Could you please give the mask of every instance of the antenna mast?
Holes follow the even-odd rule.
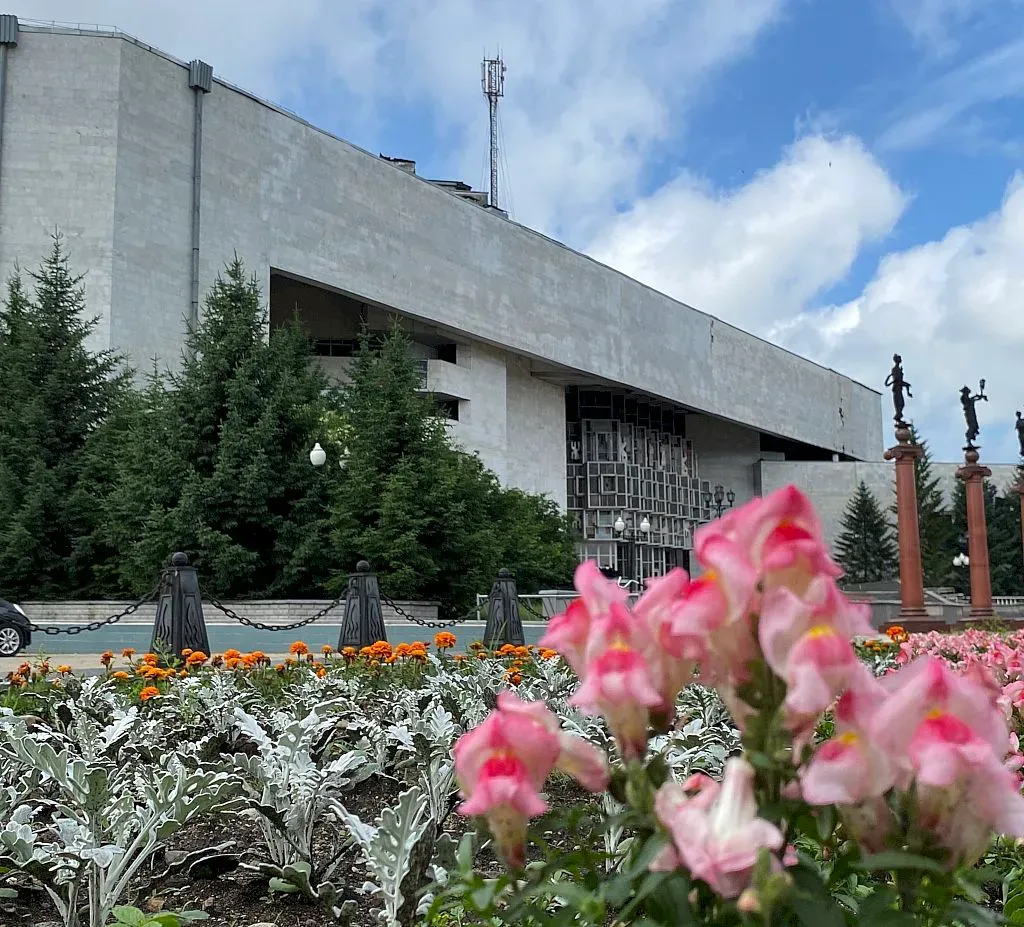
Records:
[[[499,57],[492,59],[485,58],[482,65],[482,87],[489,105],[490,141],[490,205],[498,208],[498,181],[499,159],[498,130],[498,99],[504,95],[504,78],[506,67],[501,59],[499,50]]]

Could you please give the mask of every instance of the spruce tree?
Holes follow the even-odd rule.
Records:
[[[567,522],[547,499],[504,488],[478,457],[454,447],[432,398],[423,392],[407,338],[397,326],[380,343],[372,341],[364,332],[348,385],[342,390],[348,458],[332,511],[336,557],[345,570],[336,578],[340,582],[359,559],[367,559],[379,575],[382,589],[389,597],[438,600],[448,616],[470,609],[476,593],[487,591],[500,567],[516,570],[521,590],[535,588],[535,584],[564,584],[574,566],[573,543]]]
[[[103,501],[103,528],[93,540],[95,549],[121,553],[102,570],[106,581],[134,595],[148,590],[162,562],[175,550],[185,551],[200,568],[204,588],[217,596],[272,596],[317,594],[328,574],[326,511],[330,486],[309,463],[309,448],[318,440],[328,402],[324,375],[310,360],[308,340],[298,327],[290,324],[267,338],[267,317],[259,286],[236,258],[216,280],[205,301],[201,323],[189,335],[181,369],[165,377],[155,376],[135,407],[102,438],[117,450],[117,472]]]
[[[837,562],[846,570],[844,580],[849,583],[872,583],[890,579],[896,575],[898,567],[897,552],[892,530],[877,500],[862,480],[847,506],[841,521],[842,530],[835,542]]]
[[[89,582],[88,564],[80,553],[80,540],[91,532],[96,509],[81,491],[80,479],[86,443],[126,395],[129,372],[122,370],[121,359],[109,351],[93,351],[88,344],[98,321],[87,316],[83,278],[74,274],[60,234],[54,234],[50,252],[31,276],[34,293],[30,296],[17,269],[8,284],[7,297],[0,312],[0,396],[4,405],[0,421],[0,578],[5,596],[14,598],[53,597],[77,593]]]

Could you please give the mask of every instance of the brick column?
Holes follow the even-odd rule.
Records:
[[[929,619],[924,604],[924,593],[915,474],[915,461],[923,457],[924,451],[922,447],[911,442],[911,432],[907,425],[898,423],[895,433],[898,444],[885,451],[885,460],[895,460],[897,507],[897,529],[899,556],[901,609],[898,617],[901,623],[910,623]]]
[[[956,476],[965,482],[968,531],[968,553],[970,561],[971,607],[968,619],[973,620],[988,618],[993,616],[990,570],[985,507],[985,479],[991,476],[991,469],[979,464],[979,454],[976,448],[965,449],[965,463],[956,471]]]

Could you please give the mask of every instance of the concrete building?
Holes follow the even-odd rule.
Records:
[[[686,306],[511,220],[466,185],[417,177],[414,163],[373,155],[219,79],[203,61],[187,64],[120,33],[31,25],[6,15],[0,26],[0,273],[38,261],[55,226],[63,231],[76,268],[85,272],[89,309],[100,317],[95,347],[123,350],[143,369],[155,358],[172,365],[180,354],[187,321],[201,311],[199,299],[235,252],[258,277],[269,300],[271,329],[297,312],[315,339],[320,364],[341,376],[361,324],[381,330],[400,318],[417,344],[426,383],[451,421],[453,435],[511,485],[546,494],[578,516],[587,554],[630,575],[650,575],[687,560],[694,526],[713,514],[707,497],[717,483],[734,492],[737,504],[793,478],[825,503],[829,519],[856,482],[857,467],[882,468],[882,415],[878,392]]]

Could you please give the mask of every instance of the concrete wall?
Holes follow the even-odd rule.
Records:
[[[546,494],[564,511],[566,507],[566,448],[565,391],[562,386],[548,383],[530,375],[521,358],[509,355],[507,359],[506,374],[508,473],[509,483],[526,491]]]
[[[886,513],[895,501],[895,464],[888,462],[830,462],[762,461],[759,466],[762,488],[764,495],[789,483],[796,485],[810,497],[818,509],[828,541],[832,543],[840,532],[842,516],[850,499],[861,481],[873,492]],[[951,500],[956,481],[955,472],[960,464],[949,462],[933,462],[932,467],[947,501]],[[1015,464],[989,464],[993,474],[991,481],[1001,492],[1015,480]]]
[[[228,86],[217,83],[205,100],[201,244],[202,292],[236,249],[267,288],[271,266],[527,356],[540,358],[734,421],[860,458],[876,458],[882,449],[879,394],[662,295],[551,240],[468,203]],[[68,229],[76,266],[90,269],[90,309],[104,315],[111,339],[144,366],[154,353],[175,360],[188,307],[188,219],[192,97],[184,65],[125,39],[26,31],[9,64],[11,120],[5,141],[2,210],[23,191],[16,227],[0,229],[3,261],[33,262],[45,247],[44,230],[58,223]]]
[[[689,415],[686,419],[686,435],[693,441],[699,478],[709,480],[712,485],[721,484],[727,490],[732,489],[736,494],[735,504],[739,505],[757,496],[756,473],[761,456],[759,433],[750,429],[703,415]]]

